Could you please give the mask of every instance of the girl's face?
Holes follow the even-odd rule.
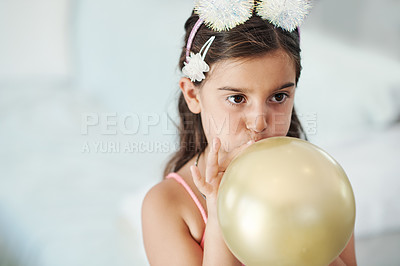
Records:
[[[196,94],[197,101],[203,124],[204,131],[209,144],[215,136],[221,139],[222,149],[228,152],[242,145],[250,140],[256,141],[275,136],[285,136],[289,129],[295,93],[295,66],[293,61],[282,49],[253,59],[221,61],[213,65],[203,85]]]

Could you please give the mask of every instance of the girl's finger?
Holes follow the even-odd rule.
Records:
[[[195,184],[199,189],[203,187],[205,182],[205,181],[201,176],[200,172],[197,166],[192,165],[191,167],[190,165],[190,169],[192,176],[193,180]]]
[[[215,137],[213,140],[207,160],[207,164],[205,176],[206,176],[206,182],[210,182],[218,173],[219,168],[218,161],[218,152],[221,144],[219,138]]]
[[[193,165],[193,166],[190,167],[190,171],[191,171],[194,183],[197,188],[202,194],[207,195],[212,191],[212,188],[210,184],[206,183],[205,179],[201,177],[200,171],[199,171],[198,167]]]

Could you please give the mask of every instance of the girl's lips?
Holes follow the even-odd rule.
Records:
[[[251,144],[257,142],[264,139],[269,138],[267,137],[252,137],[246,142],[244,143]]]
[[[257,142],[263,139],[268,138],[266,137],[260,137],[256,138],[251,139],[255,142]]]

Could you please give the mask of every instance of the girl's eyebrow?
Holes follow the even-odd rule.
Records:
[[[219,88],[216,90],[226,91],[230,91],[238,93],[247,93],[252,91],[246,88],[236,88],[228,86],[224,86],[224,87]],[[286,88],[293,87],[295,84],[291,82],[287,83],[278,88],[275,89],[271,92],[275,92]]]

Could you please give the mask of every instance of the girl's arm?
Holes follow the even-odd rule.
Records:
[[[209,216],[206,228],[205,237],[204,248],[203,261],[203,265],[236,265],[240,266],[241,264],[231,252],[226,245],[222,235],[216,214],[211,215],[209,210]]]
[[[334,260],[329,266],[355,266],[357,265],[355,253],[354,234],[355,233],[353,233],[350,239],[345,248],[339,256],[339,257]]]
[[[206,197],[207,201],[208,219],[205,232],[204,250],[203,259],[203,265],[241,265],[241,263],[231,252],[224,241],[217,217],[217,198],[219,186],[223,175],[226,168],[233,158],[239,154],[244,149],[254,142],[249,142],[237,148],[233,151],[226,155],[226,158],[219,158],[219,152],[221,145],[219,138],[215,138],[212,143],[206,161],[206,166],[204,176],[202,176],[198,168],[194,166],[190,168],[193,178],[195,184],[198,188]]]

